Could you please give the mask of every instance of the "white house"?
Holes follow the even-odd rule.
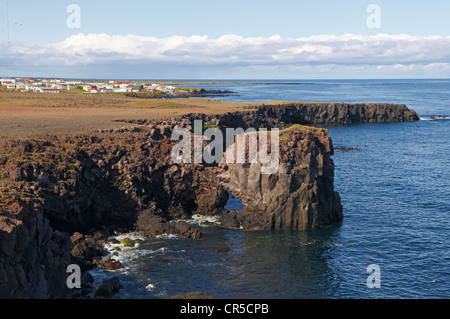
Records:
[[[64,84],[63,87],[67,90],[76,90],[77,88],[77,86],[73,84]]]
[[[60,92],[60,90],[58,89],[46,87],[42,88],[36,88],[37,91],[42,93],[46,93],[59,94]]]
[[[3,86],[5,84],[15,84],[16,82],[16,80],[14,79],[2,78],[1,80],[0,78],[0,82]]]
[[[130,88],[127,87],[123,88],[115,88],[114,87],[113,92],[118,93],[130,92],[133,90]]]
[[[28,86],[26,84],[22,83],[17,83],[15,86],[16,89],[22,89],[20,90],[28,89]]]

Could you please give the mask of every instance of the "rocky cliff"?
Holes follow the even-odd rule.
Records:
[[[416,112],[410,109],[405,105],[368,103],[360,104],[332,103],[291,103],[280,105],[269,105],[261,106],[251,110],[250,114],[256,119],[254,120],[264,122],[266,118],[269,124],[276,125],[280,123],[309,124],[341,124],[364,123],[379,123],[400,122],[417,121],[419,118]]]
[[[173,128],[182,127],[192,129],[193,120],[202,119],[206,124],[221,127],[285,127],[292,123],[352,123],[358,121],[381,122],[415,120],[415,113],[402,106],[358,105],[352,106],[338,105],[290,104],[282,106],[270,106],[219,115],[205,115],[193,114],[157,122],[134,129],[75,136],[57,136],[41,140],[13,141],[3,142],[0,149],[0,298],[68,298],[72,296],[66,285],[66,266],[78,258],[89,255],[88,263],[95,262],[92,258],[101,253],[94,238],[104,238],[115,233],[137,230],[149,237],[170,233],[195,239],[202,236],[201,230],[193,228],[183,221],[195,214],[220,216],[224,226],[254,229],[294,228],[298,229],[315,228],[343,218],[339,195],[334,190],[333,146],[326,130],[298,126],[282,131],[280,137],[280,168],[272,174],[260,175],[258,164],[225,164],[217,165],[172,163],[171,152],[176,142],[170,139]],[[230,191],[241,199],[246,208],[241,212],[224,210]]]
[[[53,137],[50,142],[46,140],[11,141],[1,144],[0,158],[0,298],[64,298],[72,296],[66,285],[66,267],[72,262],[70,252],[77,251],[76,257],[88,257],[81,264],[92,263],[99,254],[96,241],[91,240],[98,230],[106,235],[137,230],[150,237],[168,233],[196,239],[202,236],[201,230],[191,227],[181,220],[190,218],[194,212],[204,213],[215,207],[223,208],[229,196],[214,180],[215,169],[197,165],[174,164],[171,160],[171,152],[175,142],[170,140],[171,132],[162,127],[158,130],[150,129],[135,132],[63,137]],[[83,240],[81,246],[78,240],[71,240],[70,236],[75,233],[87,234],[90,240]]]
[[[9,202],[7,208],[0,206],[0,298],[42,299],[51,298],[70,298],[72,294],[66,284],[67,275],[66,268],[70,261],[70,250],[71,244],[68,235],[52,228],[49,224],[49,220],[45,218],[42,207],[38,204],[31,201],[27,203]]]
[[[198,114],[186,114],[177,118],[169,119],[165,119],[158,121],[130,121],[139,124],[164,124],[168,125],[184,120],[191,121],[194,119],[201,119],[206,122],[215,125],[225,127],[259,128],[286,127],[292,124],[312,124],[316,125],[323,124],[383,123],[400,122],[410,122],[419,120],[419,116],[415,111],[410,109],[405,105],[368,103],[358,104],[334,103],[300,103],[295,103],[254,106],[249,106],[244,108],[240,111],[214,115]]]
[[[343,216],[343,210],[338,193],[334,191],[334,166],[332,158],[333,152],[333,146],[326,130],[296,125],[280,132],[280,141],[279,168],[272,174],[261,174],[262,165],[258,163],[248,164],[222,164],[223,172],[220,176],[224,187],[243,202],[245,209],[240,212],[232,212],[234,219],[242,221],[237,224],[246,229],[313,229],[340,220]]]

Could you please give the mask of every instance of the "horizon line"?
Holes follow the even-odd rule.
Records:
[[[106,80],[115,81],[119,80],[140,81],[197,81],[201,82],[206,81],[210,82],[213,81],[230,81],[234,82],[239,81],[243,82],[252,81],[313,81],[336,80],[450,80],[450,77],[434,77],[416,78],[412,77],[388,78],[252,78],[241,79],[239,78],[168,78],[122,78],[118,77],[105,78],[79,77],[71,77],[49,76],[4,76],[0,75],[0,78],[23,79],[21,78],[38,79],[42,79],[46,78],[68,80]]]

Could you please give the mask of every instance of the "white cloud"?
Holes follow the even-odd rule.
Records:
[[[381,34],[368,36],[349,34],[339,35],[319,35],[302,38],[283,38],[278,35],[267,37],[244,37],[237,35],[227,35],[214,39],[203,36],[174,36],[165,38],[149,37],[133,35],[77,34],[60,42],[40,45],[14,43],[10,50],[16,68],[25,72],[28,66],[61,68],[78,66],[113,65],[117,66],[136,65],[157,65],[161,68],[165,66],[196,67],[228,67],[252,69],[260,67],[285,69],[286,67],[297,68],[316,66],[331,66],[342,69],[361,66],[370,69],[381,71],[387,69],[413,72],[418,66],[424,73],[427,69],[431,73],[438,69],[447,71],[450,60],[450,37],[435,36],[425,37],[402,34],[398,35]],[[6,43],[1,43],[0,59],[6,62],[7,56]]]

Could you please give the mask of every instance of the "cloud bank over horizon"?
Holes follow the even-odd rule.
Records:
[[[266,37],[247,37],[231,34],[215,38],[204,36],[174,36],[162,38],[132,35],[85,34],[81,33],[59,42],[38,45],[29,43],[11,43],[9,50],[6,42],[0,42],[0,73],[5,76],[10,55],[12,75],[45,76],[52,74],[65,77],[158,78],[304,78],[341,78],[450,77],[450,36],[414,36],[405,34],[395,35],[386,34],[368,35],[347,34],[339,35],[318,35],[300,38],[283,38],[277,35]]]

